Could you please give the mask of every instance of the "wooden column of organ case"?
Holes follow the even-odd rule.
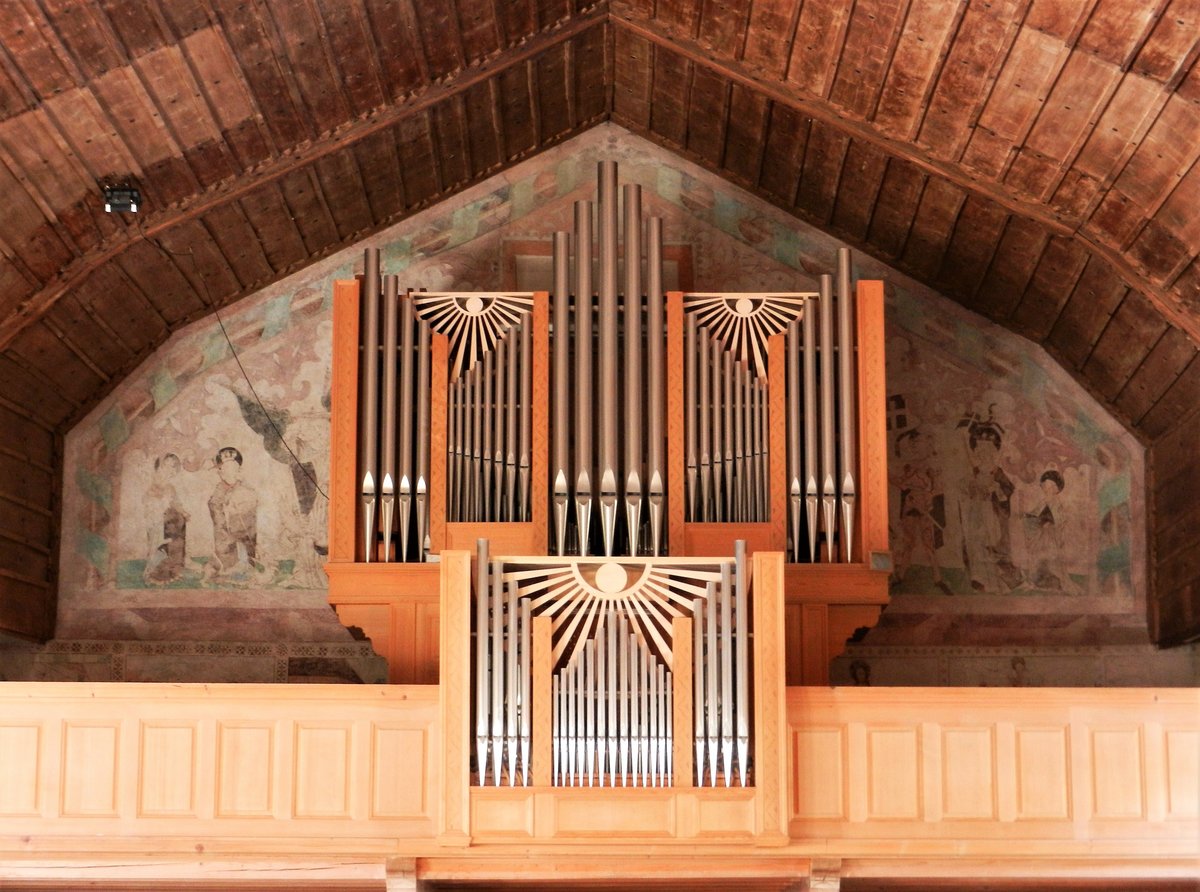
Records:
[[[597,202],[576,202],[574,232],[555,235],[553,287],[548,293],[405,291],[368,250],[362,278],[334,285],[329,596],[344,624],[361,628],[390,663],[392,681],[441,685],[443,763],[439,837],[443,843],[640,838],[734,840],[781,845],[787,840],[785,684],[827,682],[827,664],[856,627],[873,624],[887,597],[888,550],[882,282],[851,280],[848,251],[815,293],[663,293],[661,220],[642,217],[639,186],[626,185],[619,203],[615,163],[600,163]]]

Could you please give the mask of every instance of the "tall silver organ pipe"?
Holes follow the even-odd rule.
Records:
[[[575,285],[576,307],[575,332],[576,404],[576,471],[575,492],[579,555],[588,555],[590,525],[595,479],[591,471],[593,460],[593,415],[594,409],[592,373],[593,344],[592,283],[592,203],[585,200],[575,202]]]
[[[643,350],[642,335],[641,222],[641,186],[626,183],[623,188],[624,210],[624,337],[625,347],[623,359],[625,374],[624,400],[625,424],[623,433],[625,449],[625,497],[629,555],[637,554],[643,502],[642,439],[642,354]]]
[[[849,249],[841,248],[838,253],[838,281],[837,285],[839,416],[838,434],[840,466],[840,500],[842,508],[841,556],[844,562],[852,561],[855,495],[856,491],[856,392],[854,372],[854,299],[851,281],[851,259]]]
[[[360,381],[359,474],[361,485],[364,561],[372,561],[376,538],[375,517],[378,471],[377,463],[378,415],[379,310],[380,292],[379,253],[376,248],[365,251],[363,293]]]
[[[823,274],[820,278],[819,316],[820,342],[819,354],[820,426],[821,441],[820,456],[820,480],[822,512],[827,551],[830,561],[836,560],[836,508],[837,504],[835,450],[835,380],[834,376],[835,360],[833,343],[834,313],[831,275]]]
[[[408,561],[408,543],[414,484],[413,447],[415,397],[414,366],[414,316],[411,295],[401,300],[400,367],[400,425],[398,449],[399,453],[399,481],[397,505],[399,512],[399,552],[401,560]],[[398,294],[398,284],[395,276],[388,276],[388,290]],[[390,538],[390,528],[385,534],[385,539]],[[390,357],[388,362],[394,362],[396,358]]]
[[[815,562],[818,556],[818,526],[820,490],[818,480],[818,427],[816,332],[816,321],[817,307],[811,298],[806,304],[803,319],[803,379],[804,433],[803,437],[805,502],[810,561]]]
[[[567,520],[570,499],[569,428],[570,387],[569,368],[570,295],[569,278],[569,233],[557,232],[554,237],[553,252],[553,288],[552,297],[553,319],[553,374],[552,381],[553,403],[553,451],[551,472],[555,527],[555,544],[559,556],[566,553]]]
[[[417,412],[416,421],[417,448],[416,453],[416,519],[418,559],[423,561],[429,550],[427,538],[429,526],[430,449],[431,383],[431,329],[428,321],[422,320],[418,324]]]
[[[397,479],[396,454],[396,432],[397,375],[399,358],[397,341],[399,329],[398,281],[395,276],[388,275],[384,280],[382,425],[382,454],[380,466],[381,482],[380,515],[380,531],[382,538],[384,562],[390,561],[392,543],[394,500]]]
[[[600,232],[599,249],[599,366],[598,383],[600,395],[600,451],[599,492],[604,549],[607,556],[613,555],[618,499],[618,455],[616,354],[618,333],[617,276],[617,221],[618,217],[615,161],[599,162],[599,190],[598,212]]]
[[[662,278],[662,219],[657,217],[649,217],[647,232],[647,322],[646,327],[648,375],[647,400],[648,413],[647,432],[647,476],[651,531],[651,554],[658,557],[662,544],[662,532],[666,493],[665,430],[665,380],[664,339],[665,311]]]

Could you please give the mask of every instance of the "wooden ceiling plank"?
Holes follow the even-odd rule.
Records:
[[[953,185],[940,180],[930,179],[923,192],[904,247],[902,259],[905,266],[927,280],[931,279],[939,268],[947,248],[949,239],[966,198],[966,192]]]
[[[300,230],[301,236],[310,255],[319,255],[340,241],[334,220],[321,196],[310,168],[292,172],[279,180],[287,207]],[[403,198],[401,194],[401,206],[403,208]]]
[[[70,55],[72,62],[86,79],[94,78],[113,68],[126,63],[124,56],[112,43],[96,21],[97,5],[90,3],[80,3],[75,0],[42,0],[41,4],[51,29]]]
[[[565,44],[558,48],[550,49],[535,61],[536,93],[538,114],[538,142],[545,143],[571,130],[574,124],[571,108],[573,104],[573,90],[568,90],[568,52],[571,45]]]
[[[719,169],[722,165],[722,157],[727,132],[730,83],[707,69],[698,68],[694,70],[688,95],[686,141],[687,149],[706,161],[710,166]]]
[[[366,25],[379,49],[378,55],[385,90],[392,100],[400,100],[432,82],[421,45],[414,13],[409,3],[396,3],[391,0],[364,0]]]
[[[1124,70],[1128,69],[1136,55],[1147,39],[1169,0],[1101,0],[1094,9],[1079,39],[1079,48],[1096,54]]]
[[[983,107],[974,131],[961,159],[964,165],[990,178],[1002,178],[1016,149],[1022,145],[1037,119],[1070,54],[1068,47],[1057,37],[1023,25]]]
[[[169,335],[169,328],[161,316],[136,285],[115,265],[110,264],[98,269],[73,292],[84,307],[92,314],[104,320],[107,326],[115,332],[128,353],[135,358],[147,354]]]
[[[222,32],[229,46],[236,72],[230,72],[225,76],[238,77],[244,80],[269,132],[276,152],[312,138],[316,133],[293,78],[287,76],[276,53],[268,26],[259,16],[254,5],[232,0],[211,0],[222,26]]]
[[[572,6],[569,0],[536,0],[538,15],[539,29],[543,31],[567,19],[572,14]]]
[[[876,108],[883,85],[897,47],[902,27],[908,14],[909,0],[858,0],[851,14],[846,33],[845,42],[829,94],[830,101],[858,119],[870,119]]]
[[[10,409],[24,415],[30,420],[50,430],[57,430],[61,421],[75,409],[75,405],[45,377],[32,371],[11,352],[6,349],[0,353],[0,377],[4,382],[4,400]]]
[[[699,2],[688,2],[686,6],[694,9],[699,7],[698,21],[692,23],[691,33],[702,44],[727,53],[731,46],[743,47],[750,4],[750,0],[699,0]],[[662,20],[661,10],[658,18]]]
[[[796,197],[796,205],[804,210],[814,219],[827,225],[832,217],[842,172],[850,141],[849,137],[836,128],[814,121],[809,132]]]
[[[55,122],[44,107],[0,123],[0,162],[13,172],[25,192],[39,208],[42,217],[59,235],[64,245],[75,255],[95,241],[96,228],[86,213],[81,213],[73,207],[96,189],[96,183],[65,141]]]
[[[652,66],[655,47],[639,35],[625,29],[617,29],[614,36],[616,43],[615,53],[624,61],[614,70],[614,103],[616,111],[626,120],[634,122],[636,128],[645,131],[651,128],[651,96],[653,89],[653,77]],[[587,76],[580,65],[579,76]]]
[[[995,203],[973,196],[968,196],[957,218],[935,280],[948,293],[959,298],[964,305],[970,306],[992,261],[1008,221],[1009,214]]]
[[[1144,221],[1153,217],[1168,197],[1178,181],[1200,156],[1200,118],[1186,101],[1171,97],[1113,184],[1085,225],[1084,230],[1102,243],[1124,252],[1136,237]]]
[[[684,57],[659,46],[654,49],[652,95],[650,103],[650,130],[673,145],[686,146],[688,120],[687,116],[693,65]]]
[[[20,410],[14,410],[13,406],[5,404],[0,406],[0,428],[4,429],[8,435],[0,448],[4,453],[52,474],[55,470],[50,462],[54,452],[54,430]],[[52,520],[54,515],[47,511],[41,516],[47,521]]]
[[[201,187],[207,187],[239,172],[239,166],[229,146],[225,144],[220,127],[179,46],[169,46],[136,60],[135,67],[148,93],[152,98],[178,148],[184,156]]]
[[[888,161],[887,155],[873,145],[852,139],[848,146],[830,223],[834,229],[851,237],[858,242],[865,242],[871,219]]]
[[[1006,319],[1018,304],[1026,289],[1051,235],[1046,229],[1036,222],[1017,216],[1011,216],[1008,222],[984,279],[971,302],[971,308],[992,319]]]
[[[412,8],[411,15],[418,29],[426,70],[430,79],[435,80],[446,78],[464,68],[466,64],[463,43],[454,3],[449,1],[417,6],[412,0],[402,0],[402,4]]]
[[[792,42],[797,30],[800,10],[803,4],[789,0],[753,0],[749,13],[746,38],[742,58],[749,69],[767,78],[781,81],[785,78],[792,51]]]
[[[78,361],[88,368],[97,379],[101,382],[101,386],[111,385],[114,374],[119,368],[111,372],[107,371],[91,356],[89,351],[82,348],[79,342],[64,331],[51,316],[47,315],[39,321]],[[87,339],[90,345],[99,339],[94,337],[94,332],[87,332],[92,336]]]
[[[0,188],[7,197],[5,212],[6,227],[13,242],[11,247],[22,263],[42,281],[49,279],[70,262],[75,255],[69,243],[60,232],[62,226],[56,226],[45,217],[44,200],[39,202],[34,189],[22,177],[23,172],[7,152],[3,135],[4,125],[0,125]]]
[[[171,331],[209,308],[176,266],[173,257],[154,241],[143,239],[135,243],[116,261],[124,272],[138,287],[147,300],[151,303]]]
[[[538,144],[538,136],[536,131],[528,71],[529,62],[506,69],[499,74],[499,93],[504,124],[504,147],[506,160],[517,156]]]
[[[27,327],[11,346],[7,353],[28,368],[34,370],[74,407],[82,404],[90,399],[93,391],[107,381],[58,338],[40,321]]]
[[[1090,383],[1111,403],[1136,369],[1144,360],[1157,340],[1162,336],[1167,326],[1159,314],[1154,313],[1150,301],[1137,291],[1130,291],[1112,316],[1081,370]]]
[[[900,257],[907,239],[928,176],[916,166],[904,160],[892,157],[888,162],[868,227],[867,241],[885,257],[895,259]]]
[[[342,152],[320,158],[314,165],[318,182],[335,221],[341,240],[345,241],[372,228],[374,221],[358,168],[351,153]],[[431,151],[431,158],[436,158],[436,153]]]
[[[574,103],[577,125],[594,120],[611,111],[615,100],[607,85],[614,84],[618,67],[613,65],[609,50],[615,48],[615,40],[606,22],[597,27],[584,29],[570,38],[573,49],[575,84],[574,90],[575,98]]]
[[[498,144],[494,121],[497,110],[493,101],[491,88],[488,82],[474,85],[464,92],[465,114],[470,124],[468,128],[469,148],[473,167],[471,176],[478,178],[501,163],[501,154]]]
[[[1067,302],[1047,337],[1047,345],[1053,347],[1060,360],[1077,369],[1081,368],[1112,314],[1122,302],[1128,289],[1113,273],[1112,269],[1101,259],[1093,256],[1087,263]]]
[[[241,286],[220,249],[210,236],[208,230],[197,221],[190,220],[157,236],[155,240],[159,247],[173,258],[178,269],[206,307],[223,306],[241,294]]]
[[[155,10],[160,4],[147,2],[143,0],[100,0],[100,4],[112,26],[113,30],[126,49],[130,57],[134,58],[145,55],[166,45],[171,38],[161,29]]]
[[[1193,360],[1149,411],[1140,420],[1139,429],[1143,434],[1153,440],[1158,438],[1177,427],[1187,426],[1194,431],[1193,420],[1200,405],[1200,357]]]
[[[17,64],[7,51],[0,44],[0,121],[19,115],[35,107],[40,101],[18,68]]]
[[[41,13],[30,8],[27,0],[0,3],[0,34],[4,34],[3,47],[5,52],[10,54],[18,69],[39,100],[84,83],[85,77],[74,64],[69,51],[61,44],[49,23]]]
[[[724,161],[724,166],[744,182],[755,184],[759,183],[764,157],[769,107],[769,103],[766,98],[740,84],[733,84],[731,89]]]
[[[1064,172],[1050,203],[1072,219],[1085,220],[1091,215],[1138,146],[1141,139],[1156,119],[1168,96],[1154,82],[1142,77],[1126,74],[1093,128],[1070,169]]]
[[[239,202],[250,226],[256,233],[268,262],[275,274],[292,268],[308,259],[309,255],[297,225],[289,212],[277,182],[270,182],[259,189],[242,197]]]
[[[494,0],[498,22],[505,45],[510,48],[516,46],[536,33],[538,26],[536,9],[532,0]]]
[[[442,176],[441,191],[446,191],[469,181],[471,174],[469,165],[468,148],[465,131],[467,124],[462,114],[462,110],[455,97],[449,99],[436,105],[431,109],[438,147],[438,159],[441,165]]]
[[[220,250],[227,265],[237,278],[243,292],[250,290],[252,286],[268,281],[272,274],[270,265],[240,207],[234,202],[212,208],[200,218],[203,226]]]
[[[1135,371],[1114,400],[1114,405],[1136,426],[1157,401],[1161,398],[1197,355],[1196,345],[1177,328],[1168,328],[1141,365]]]
[[[1062,309],[1072,294],[1089,258],[1087,250],[1074,240],[1053,236],[1049,241],[1033,273],[1030,283],[1011,317],[1011,323],[1016,331],[1039,343],[1044,340],[1052,329]]]
[[[283,77],[293,95],[300,98],[297,107],[304,110],[311,123],[310,127],[318,133],[331,132],[351,118],[352,103],[346,92],[326,34],[311,0],[291,0],[285,3],[275,3],[267,7],[263,25]]]
[[[917,140],[934,157],[945,160],[955,160],[960,156],[984,103],[987,99],[1016,37],[1029,0],[1001,0],[984,6],[972,5],[965,11],[935,86],[928,99]]]
[[[465,50],[466,64],[472,64],[497,54],[503,43],[500,25],[493,0],[457,0],[459,26]]]
[[[111,380],[126,367],[131,355],[111,327],[100,317],[82,304],[72,293],[58,303],[44,318],[51,329],[71,339],[72,344],[86,351],[91,360],[98,366],[106,380]]]
[[[181,157],[182,149],[165,124],[163,115],[136,70],[130,67],[121,67],[112,70],[94,82],[97,99],[107,115],[109,124],[135,159],[139,169],[138,182],[146,205],[161,207],[183,200],[198,191],[199,179]]]
[[[410,208],[421,204],[438,194],[437,174],[432,165],[432,144],[427,114],[417,114],[408,117],[399,122],[396,128],[398,139],[400,164],[404,172],[405,200]]]
[[[332,2],[328,0],[318,0],[313,11],[340,83],[349,103],[353,115],[362,116],[388,101],[390,97],[385,88],[375,40],[366,25],[364,8],[359,0]]]
[[[827,98],[845,39],[849,18],[849,5],[839,0],[806,0],[800,11],[786,77],[787,81],[812,96]]]
[[[209,29],[214,25],[214,20],[206,3],[198,2],[196,3],[174,3],[162,4],[151,7],[155,14],[159,16],[165,31],[169,33],[173,32],[177,39],[204,29]]]
[[[362,176],[365,192],[372,216],[377,221],[388,220],[401,213],[405,206],[403,187],[396,161],[396,145],[391,131],[379,131],[355,144],[353,150],[357,164]],[[322,223],[327,218],[319,206],[309,208],[309,213],[317,213]],[[460,147],[453,150],[459,152],[465,151]],[[305,237],[305,244],[309,245],[309,238]],[[330,245],[335,239],[324,243]],[[304,236],[303,225],[300,232]]]
[[[214,120],[218,123],[224,141],[239,166],[244,169],[254,166],[271,155],[273,139],[264,122],[250,89],[233,57],[231,48],[217,29],[205,28],[189,35],[181,41],[183,56]]]
[[[1034,125],[1018,151],[1004,178],[1005,183],[1031,197],[1046,200],[1051,196],[1091,135],[1103,108],[1108,104],[1120,83],[1122,74],[1117,67],[1089,53],[1075,52],[1069,58]]]
[[[1174,89],[1200,53],[1200,5],[1194,0],[1173,0],[1161,16],[1132,64],[1131,70],[1164,84],[1169,89]]]

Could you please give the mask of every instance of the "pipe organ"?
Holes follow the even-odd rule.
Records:
[[[330,599],[400,657],[399,599],[426,597],[437,584],[441,685],[461,680],[453,730],[464,787],[484,796],[522,796],[524,790],[704,790],[770,797],[782,772],[776,721],[782,710],[784,591],[851,590],[856,604],[886,601],[886,462],[882,404],[882,288],[852,282],[848,251],[812,293],[663,292],[663,221],[644,215],[639,185],[618,185],[615,163],[601,162],[595,199],[575,201],[572,231],[553,234],[551,290],[544,292],[437,292],[403,289],[368,250],[361,282],[341,285],[335,296]]]

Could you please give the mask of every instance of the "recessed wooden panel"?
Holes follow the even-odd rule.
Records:
[[[1070,817],[1069,777],[1067,755],[1067,728],[1047,729],[1018,729],[1016,750],[1017,792],[1017,819],[1066,819]]]
[[[218,732],[217,798],[216,814],[220,817],[238,817],[271,816],[273,805],[274,745],[274,724],[258,725],[220,725]]]
[[[410,818],[427,816],[428,740],[425,730],[412,728],[376,725],[373,730],[371,773],[371,818]]]
[[[843,728],[799,730],[793,735],[792,794],[792,812],[796,818],[825,818],[842,819],[846,818],[845,737]]]
[[[295,734],[295,779],[293,812],[296,817],[350,817],[350,754],[351,732],[348,726],[308,726],[298,725]]]
[[[556,835],[582,838],[625,837],[667,837],[675,834],[675,813],[673,793],[654,793],[630,790],[627,796],[617,797],[605,795],[560,798],[555,813]]]
[[[1140,727],[1131,729],[1093,730],[1091,737],[1092,748],[1093,806],[1094,816],[1102,818],[1140,818],[1144,816],[1144,785],[1142,744]]]
[[[493,796],[490,791],[473,790],[471,794],[471,826],[473,834],[480,837],[533,838],[535,834],[535,800],[532,794],[522,795],[523,791],[508,790]]]
[[[37,786],[38,782],[40,726],[36,725],[19,726],[0,726],[0,816],[23,816],[37,814]]]
[[[994,820],[996,816],[994,736],[992,727],[946,728],[942,730],[942,814],[944,819],[981,819]]]
[[[1173,818],[1200,818],[1200,731],[1167,731],[1165,735],[1168,803],[1167,814]]]
[[[140,764],[139,816],[195,816],[196,743],[195,727],[191,725],[167,726],[143,724],[142,728]]]
[[[63,744],[62,815],[70,817],[117,817],[118,746],[119,726],[114,724],[92,725],[76,725],[67,723],[64,728]]]
[[[746,795],[740,798],[727,797],[711,798],[704,796],[699,797],[697,803],[697,837],[719,837],[743,836],[748,837],[754,834],[756,804],[752,795]]]
[[[869,730],[867,735],[868,761],[868,816],[874,819],[917,819],[920,815],[919,792],[921,788],[919,743],[916,728]]]

